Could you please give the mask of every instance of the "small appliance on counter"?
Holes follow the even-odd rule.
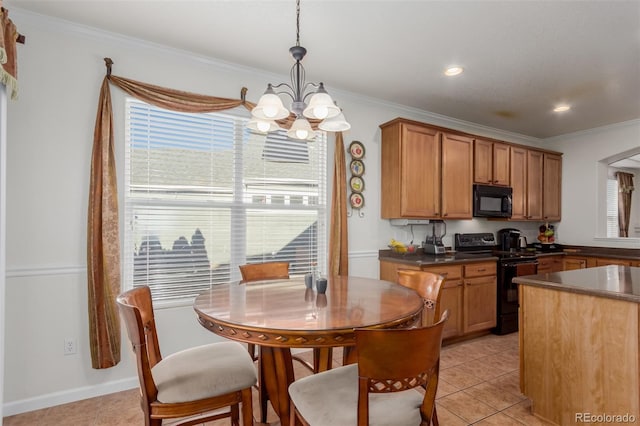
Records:
[[[513,228],[506,228],[500,229],[497,233],[498,245],[498,249],[502,251],[509,252],[525,249],[527,249],[526,238],[521,238],[521,231],[517,229]]]
[[[426,239],[423,245],[423,250],[425,254],[445,255],[446,251],[445,247],[441,239],[446,235],[446,225],[444,221],[438,220],[432,220],[430,224],[431,224],[431,233],[426,235]]]

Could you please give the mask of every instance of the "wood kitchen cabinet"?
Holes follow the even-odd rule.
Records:
[[[538,266],[537,271],[538,273],[559,272],[565,269],[564,259],[562,254],[554,255],[538,256]]]
[[[548,153],[544,153],[543,158],[543,198],[542,202],[543,210],[543,219],[546,221],[561,221],[561,187],[562,165],[562,156]]]
[[[541,151],[527,150],[527,176],[526,199],[526,209],[527,213],[525,218],[529,220],[543,220],[543,159],[544,155]]]
[[[474,139],[474,182],[480,184],[506,186],[510,186],[510,148],[507,144],[480,139]]]
[[[570,270],[583,269],[587,268],[587,258],[582,257],[566,256],[563,260],[563,270]]]
[[[496,307],[497,299],[496,262],[484,262],[464,265],[463,294],[463,331],[465,334],[489,329],[496,326],[497,312]]]
[[[510,181],[513,192],[512,193],[512,220],[526,220],[527,212],[527,149],[519,147],[511,147],[510,152],[510,161],[511,165],[510,174]]]
[[[462,265],[451,265],[449,266],[440,266],[424,267],[423,270],[443,275],[445,278],[444,286],[441,290],[440,313],[444,312],[445,310],[449,310],[449,317],[443,329],[443,338],[450,338],[462,335],[463,331],[463,296]]]
[[[407,217],[430,218],[439,217],[440,211],[440,191],[441,187],[440,178],[440,134],[436,129],[410,122],[395,120],[387,125],[382,125],[381,180],[381,218],[400,218]]]
[[[620,265],[623,266],[632,266],[633,261],[624,259],[604,258],[596,258],[595,263],[597,264],[594,266]]]
[[[513,191],[512,198],[512,220],[553,221],[560,221],[560,200],[561,156],[549,154],[548,159],[549,164],[547,168],[548,172],[547,182],[545,186],[545,175],[544,170],[546,152],[512,146],[510,150],[510,180]],[[545,200],[548,210],[544,210]]]
[[[473,139],[467,137],[449,133],[442,133],[442,219],[471,219],[473,213],[472,194],[473,184],[472,180],[473,160]]]
[[[380,126],[382,130],[381,169],[381,218],[392,218],[472,219],[472,177],[473,139],[460,135],[443,131],[439,128],[404,119],[396,119]]]
[[[449,310],[449,318],[444,328],[443,338],[448,339],[459,337],[472,333],[489,330],[496,325],[496,318],[497,288],[496,277],[497,265],[495,261],[447,265],[424,265],[420,267],[416,265],[380,260],[380,279],[389,281],[397,282],[397,269],[421,269],[445,276],[444,286],[441,290],[440,313]]]

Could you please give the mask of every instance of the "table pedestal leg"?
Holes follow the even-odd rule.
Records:
[[[314,354],[313,359],[314,363],[313,368],[315,373],[326,371],[332,368],[333,347],[323,347],[321,348],[314,348],[313,351]]]
[[[282,425],[286,425],[289,421],[290,406],[289,402],[288,389],[289,385],[294,381],[294,373],[291,353],[289,348],[280,348],[264,346],[260,346],[261,356],[260,355],[261,367],[261,378],[265,382],[260,384],[261,389],[264,387],[267,393],[266,397],[270,400],[275,412],[279,417]]]
[[[346,346],[344,347],[343,356],[343,365],[347,365],[356,363],[357,361],[357,356],[356,347],[354,346]]]

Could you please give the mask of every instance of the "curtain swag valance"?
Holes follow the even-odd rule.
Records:
[[[256,105],[245,100],[246,88],[241,90],[241,100],[216,97],[175,90],[112,75],[111,70],[113,62],[110,58],[104,58],[108,73],[103,80],[100,92],[94,132],[88,212],[87,246],[88,304],[92,367],[96,369],[112,367],[120,361],[120,324],[114,298],[121,292],[121,261],[116,165],[114,152],[113,115],[109,85],[112,84],[134,97],[148,103],[165,109],[182,112],[201,113],[221,111],[241,106],[250,111]],[[348,275],[346,201],[346,179],[343,137],[339,132],[336,136],[336,149],[334,169],[334,187],[331,212],[331,230],[329,246],[329,274]],[[278,123],[285,125],[292,123],[293,119],[290,117]]]

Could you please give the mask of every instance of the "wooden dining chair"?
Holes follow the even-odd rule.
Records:
[[[357,364],[352,364],[296,380],[289,387],[291,407],[290,416],[290,425],[394,425],[438,425],[435,403],[439,372],[439,364],[443,327],[449,315],[446,310],[438,323],[430,326],[407,329],[355,329]],[[424,394],[416,389],[420,385],[424,390]]]
[[[189,417],[179,425],[193,425],[224,418],[230,417],[232,425],[239,426],[240,412],[239,404],[242,404],[242,425],[253,425],[252,398],[252,387],[257,381],[257,375],[253,364],[242,345],[236,342],[220,342],[187,349],[170,355],[165,358],[161,355],[156,328],[150,288],[145,286],[135,288],[119,295],[116,300],[135,353],[140,387],[141,405],[147,426],[160,426],[163,420]],[[220,409],[229,406],[229,410],[221,413]]]
[[[397,272],[398,283],[414,290],[423,298],[425,306],[422,312],[422,326],[433,324],[440,315],[441,290],[445,280],[444,276],[431,272],[417,270],[399,269]]]
[[[240,265],[239,267],[242,277],[242,282],[248,282],[261,280],[278,279],[289,279],[289,262],[279,261],[277,262],[270,262],[250,264]]]
[[[275,279],[289,279],[289,262],[279,261],[281,262],[270,262],[240,265],[239,267],[242,278],[242,283],[254,282],[255,281]],[[249,353],[253,360],[257,360],[257,356],[256,349],[254,344],[249,343],[247,347]]]
[[[247,283],[264,280],[277,279],[289,279],[289,262],[280,261],[278,262],[270,262],[240,265],[239,268],[241,273],[242,279],[241,283]],[[260,406],[260,421],[266,424],[268,396],[265,390],[261,387],[264,382],[264,375],[255,344],[247,343],[247,350],[253,361],[258,361],[258,370],[259,382],[258,391]]]

